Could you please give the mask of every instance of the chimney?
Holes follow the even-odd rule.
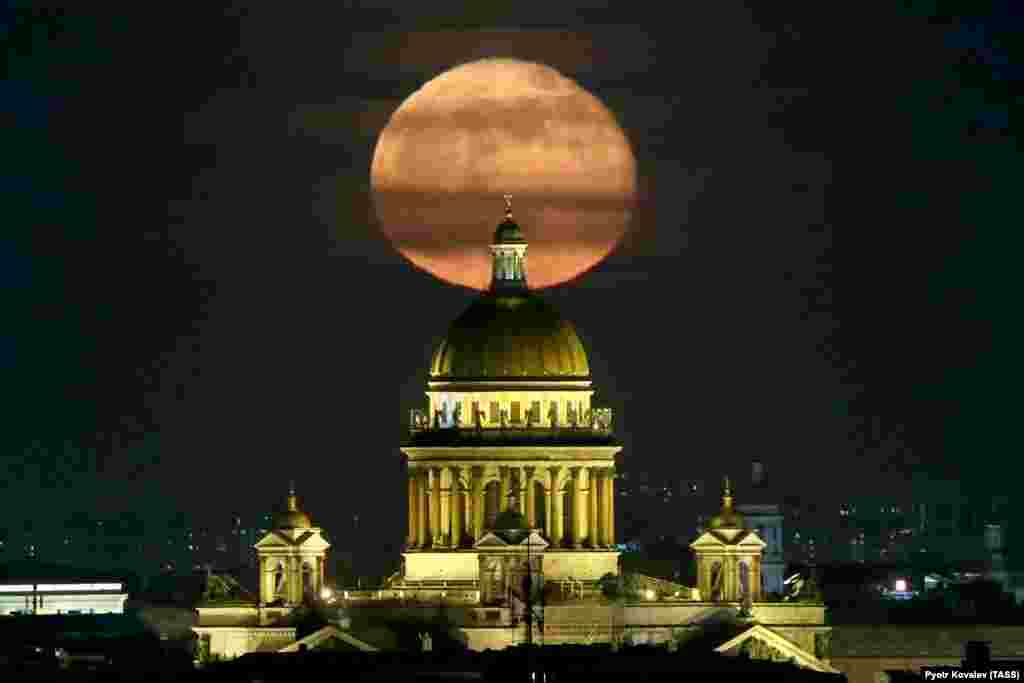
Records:
[[[765,473],[765,465],[759,460],[754,460],[752,464],[752,485],[755,487],[762,485],[764,483]]]

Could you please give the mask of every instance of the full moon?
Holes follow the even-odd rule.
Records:
[[[490,286],[491,257],[488,249],[495,227],[503,218],[505,192],[512,195],[514,217],[528,239],[527,275],[531,288],[541,289],[569,281],[602,261],[616,246],[627,229],[636,187],[636,163],[626,137],[608,108],[576,83],[549,66],[510,59],[487,59],[460,65],[427,82],[396,109],[378,140],[371,167],[373,202],[381,227],[395,248],[416,266],[449,283],[480,290]]]

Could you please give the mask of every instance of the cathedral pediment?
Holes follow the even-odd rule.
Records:
[[[510,546],[510,544],[494,532],[486,532],[474,545],[475,548],[480,549],[487,549],[506,548]]]
[[[769,628],[760,624],[755,625],[715,648],[716,652],[733,655],[742,653],[754,659],[768,659],[778,661],[794,660],[801,667],[821,672],[841,673],[821,659]]]
[[[692,543],[690,547],[694,549],[710,550],[727,546],[752,550],[761,549],[767,546],[754,531],[741,529],[713,529],[705,532]]]
[[[326,542],[317,528],[308,530],[272,530],[253,546],[258,549],[268,550],[276,548],[286,549],[299,548],[303,550],[316,551],[325,550],[331,546]]]
[[[536,531],[525,533],[519,530],[499,530],[485,533],[473,546],[478,549],[495,549],[504,548],[524,551],[541,552],[549,546],[548,542]]]

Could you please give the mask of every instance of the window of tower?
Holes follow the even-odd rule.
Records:
[[[521,422],[521,404],[517,401],[511,402],[510,419],[511,422],[517,424]]]
[[[489,422],[492,424],[497,424],[499,421],[499,403],[496,401],[491,401],[489,405]]]

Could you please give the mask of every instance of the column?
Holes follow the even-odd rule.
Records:
[[[425,469],[419,470],[419,468],[416,472],[418,482],[417,485],[417,494],[418,510],[417,521],[418,525],[416,546],[421,549],[426,547],[430,538],[428,524],[429,516],[428,483],[429,472]]]
[[[588,522],[588,534],[590,548],[598,548],[600,545],[598,529],[598,499],[596,483],[596,468],[586,467],[587,479],[587,494],[586,494],[588,510],[587,518]]]
[[[510,471],[509,467],[499,467],[500,484],[499,491],[499,504],[498,508],[499,512],[503,512],[508,509],[509,505],[510,479]]]
[[[267,603],[271,601],[270,596],[270,584],[268,580],[268,557],[258,557],[259,577],[259,599],[260,603]]]
[[[442,467],[437,471],[442,484],[441,493],[440,528],[441,543],[442,547],[450,547],[452,542],[451,523],[452,519],[451,506],[453,495],[450,467]]]
[[[437,549],[442,544],[441,509],[441,468],[431,468],[432,485],[431,514],[430,524],[432,545]]]
[[[525,498],[526,490],[526,486],[525,467],[521,466],[517,468],[516,467],[518,479],[516,483],[516,489],[517,493],[516,500],[516,511],[525,517],[526,513],[526,502]]]
[[[582,480],[583,472],[581,467],[576,467],[572,469],[572,525],[571,534],[573,547],[578,549],[582,547],[582,538],[585,527],[585,508],[583,498],[583,489]]]
[[[451,487],[449,504],[451,511],[451,548],[456,549],[461,546],[463,524],[462,509],[460,504],[461,496],[459,479],[461,474],[461,467],[452,466],[451,469]]]
[[[471,485],[472,501],[472,519],[473,539],[474,543],[482,537],[485,510],[484,501],[484,493],[482,484],[483,472],[483,468],[475,465],[472,469],[472,481]]]
[[[614,487],[614,472],[612,468],[608,468],[605,472],[605,487],[606,499],[605,503],[606,509],[606,542],[610,548],[616,544],[615,533],[615,503],[614,498],[615,494]]]
[[[594,500],[592,508],[595,512],[597,532],[595,547],[605,547],[608,545],[607,540],[606,527],[605,492],[604,488],[605,472],[605,468],[590,468],[591,480],[590,485],[593,492]]]
[[[292,604],[297,604],[301,602],[301,568],[300,559],[294,555],[288,558],[289,575],[288,580],[289,590],[288,601]]]
[[[527,522],[530,529],[536,528],[536,505],[535,496],[534,467],[526,468],[525,485],[526,489],[525,496]]]
[[[416,515],[417,511],[417,503],[416,499],[417,495],[415,474],[410,469],[408,477],[408,530],[406,544],[408,548],[412,546],[416,543],[417,527]]]
[[[323,588],[324,570],[324,556],[317,556],[315,564],[314,591],[317,598],[319,598]]]
[[[544,488],[545,522],[545,537],[554,544],[553,509],[553,497],[554,477],[550,469],[547,472],[548,476]]]
[[[553,468],[551,473],[552,485],[552,534],[551,545],[554,547],[562,547],[565,535],[563,513],[563,506],[564,498],[561,489],[558,470],[561,468]]]

